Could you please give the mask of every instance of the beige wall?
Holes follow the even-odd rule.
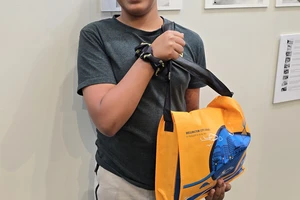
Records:
[[[63,200],[67,199],[78,200],[92,200],[94,183],[92,170],[94,165],[95,134],[81,98],[76,95],[76,55],[79,31],[87,23],[109,16],[99,13],[100,0],[54,0],[50,1],[29,0],[25,1],[4,1],[0,8],[0,49],[1,65],[0,82],[1,88],[0,113],[0,200]],[[241,178],[235,181],[227,199],[236,200],[265,200],[298,199],[298,181],[300,177],[298,155],[300,149],[298,144],[300,130],[299,125],[300,101],[272,105],[273,92],[278,50],[279,34],[300,32],[299,20],[300,16],[300,8],[287,8],[275,9],[273,0],[269,8],[253,9],[204,10],[204,2],[199,0],[184,1],[182,12],[162,12],[166,17],[194,30],[201,35],[205,43],[208,67],[228,85],[235,93],[235,97],[244,108],[253,136],[246,163],[247,171]],[[201,106],[204,107],[216,94],[206,87],[201,95]]]

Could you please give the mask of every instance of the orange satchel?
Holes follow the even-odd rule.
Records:
[[[194,63],[181,57],[176,60],[169,61],[167,65],[170,72],[172,72],[172,68],[177,67],[185,69],[193,76],[199,77],[206,84],[220,95],[211,101],[206,108],[185,112],[172,111],[170,103],[171,94],[169,88],[167,93],[163,116],[160,121],[158,129],[157,140],[155,190],[156,200],[192,200],[201,199],[207,196],[208,192],[215,187],[218,179],[223,178],[225,182],[230,182],[239,176],[244,172],[244,168],[243,164],[246,156],[246,151],[250,142],[250,133],[241,107],[236,100],[232,98],[233,93],[212,73],[208,70],[198,66]],[[175,23],[164,25],[163,29],[174,29]],[[169,76],[169,86],[172,87],[172,76]]]

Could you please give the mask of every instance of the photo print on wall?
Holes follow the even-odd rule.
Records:
[[[205,9],[209,9],[226,8],[243,8],[250,7],[248,8],[255,7],[268,7],[269,3],[269,0],[205,0]]]
[[[300,0],[276,0],[276,7],[289,7],[300,6]]]
[[[295,100],[300,100],[300,34],[282,34],[280,37],[280,44],[278,58],[277,68],[274,93],[273,103],[277,103]]]

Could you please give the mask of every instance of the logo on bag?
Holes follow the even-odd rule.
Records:
[[[186,135],[188,135],[188,137],[200,136],[204,134],[207,134],[205,133],[211,130],[207,128],[203,129],[188,131],[187,130]]]
[[[223,141],[223,138],[222,137],[215,134],[210,133],[207,137],[204,136],[199,139],[204,142],[205,141],[214,141],[212,142],[219,140],[219,141]]]

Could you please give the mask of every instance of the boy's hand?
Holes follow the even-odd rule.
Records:
[[[156,39],[152,44],[153,56],[158,58],[164,61],[167,61],[172,59],[176,60],[179,56],[179,55],[183,53],[185,44],[184,38],[184,34],[177,31],[174,31],[170,30],[165,32],[157,38]]]
[[[216,187],[210,191],[208,196],[204,199],[209,200],[223,200],[225,196],[225,192],[232,190],[231,189],[231,185],[229,183],[225,183],[221,178],[220,180],[218,180]]]

